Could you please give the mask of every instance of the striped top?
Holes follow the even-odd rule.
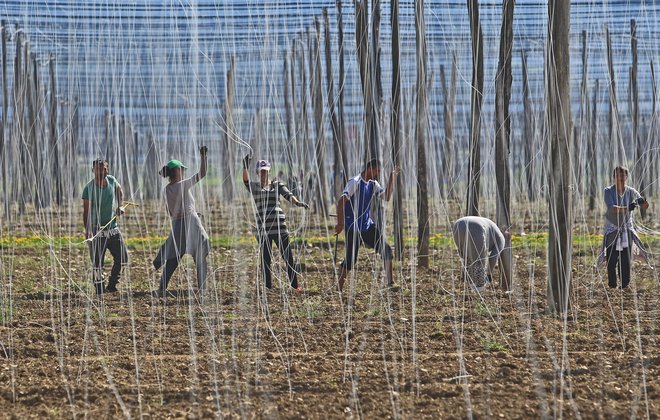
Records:
[[[256,208],[255,218],[257,225],[257,233],[275,234],[279,232],[287,232],[285,219],[285,215],[280,205],[279,197],[283,196],[287,201],[294,195],[288,188],[278,181],[274,181],[264,188],[259,182],[244,182],[245,186],[252,193]]]

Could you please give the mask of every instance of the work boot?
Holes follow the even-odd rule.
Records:
[[[113,293],[117,292],[117,282],[112,282],[112,281],[106,286],[105,291],[107,293]]]

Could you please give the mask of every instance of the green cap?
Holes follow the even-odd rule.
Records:
[[[172,169],[179,168],[188,169],[188,167],[178,160],[170,160],[166,165],[168,169]]]

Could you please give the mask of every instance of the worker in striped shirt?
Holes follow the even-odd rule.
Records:
[[[285,215],[280,205],[280,196],[298,207],[309,209],[309,205],[297,199],[285,185],[278,181],[269,181],[270,163],[266,160],[259,160],[256,165],[256,170],[259,177],[259,182],[251,182],[249,178],[250,154],[243,159],[243,182],[252,195],[255,204],[256,238],[259,242],[261,258],[261,265],[266,287],[271,290],[272,286],[271,264],[272,258],[272,243],[276,244],[286,264],[287,272],[291,287],[295,290],[300,291],[297,279],[296,266],[290,244],[289,233],[286,224]]]

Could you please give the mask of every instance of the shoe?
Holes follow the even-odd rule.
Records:
[[[163,298],[166,297],[174,297],[174,294],[171,293],[166,290],[161,290],[159,289],[155,291],[152,294],[153,297]]]
[[[304,292],[304,289],[300,286],[296,287],[291,287],[291,291],[296,294],[300,294]]]
[[[400,290],[400,286],[398,284],[394,283],[393,283],[389,285],[388,286],[389,290],[393,292],[398,292]]]
[[[114,293],[118,291],[117,286],[116,288],[116,283],[110,283],[112,284],[108,284],[105,288],[105,292],[108,293]]]

